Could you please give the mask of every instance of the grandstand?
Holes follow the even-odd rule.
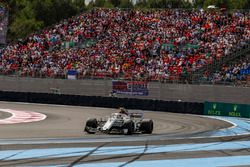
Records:
[[[232,84],[237,85],[248,86],[249,84],[250,78],[250,68],[249,55],[246,55],[227,64],[228,65],[225,64],[217,71],[213,73],[208,74],[207,72],[205,73],[203,79],[206,81],[218,84]]]
[[[217,71],[230,62],[234,61],[243,56],[250,50],[250,12],[240,12],[228,13],[216,11],[161,10],[146,11],[136,10],[106,9],[95,9],[91,11],[83,13],[75,17],[62,21],[51,28],[46,28],[40,33],[35,33],[31,34],[25,39],[17,43],[7,45],[0,53],[0,73],[4,75],[10,75],[26,77],[59,78],[67,78],[68,71],[76,70],[78,79],[91,78],[103,78],[171,82],[199,82],[204,81],[204,74],[210,73],[210,77],[206,76],[206,81],[215,83]],[[246,75],[250,75],[245,73],[243,77],[229,78],[220,77],[220,80],[234,82],[243,78],[248,82]],[[249,67],[249,62],[243,61],[244,69]],[[225,71],[224,67],[221,71]]]

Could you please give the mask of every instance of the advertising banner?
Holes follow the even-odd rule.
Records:
[[[240,74],[243,75],[250,75],[250,69],[242,69],[241,71],[240,69]]]
[[[76,80],[77,78],[77,71],[75,70],[68,70],[67,78],[72,80]]]
[[[132,95],[136,95],[147,96],[148,94],[147,82],[139,81],[112,81],[112,92],[116,94],[121,94]]]
[[[204,115],[224,116],[239,117],[250,118],[250,105],[242,104],[233,104],[227,103],[209,102],[205,102],[204,109]]]

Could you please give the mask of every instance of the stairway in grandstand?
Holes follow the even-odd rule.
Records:
[[[8,27],[8,20],[9,14],[8,10],[3,7],[0,6],[0,48],[4,46],[6,43],[6,38]]]
[[[220,69],[223,65],[227,65],[238,60],[239,59],[245,58],[249,58],[250,56],[250,42],[249,44],[245,46],[242,48],[235,49],[230,55],[223,57],[222,57],[218,60],[213,60],[213,62],[202,67],[193,72],[191,76],[192,80],[194,83],[197,82],[199,83],[201,79],[202,78],[204,73],[207,72],[211,74],[216,72],[216,71],[220,70]]]

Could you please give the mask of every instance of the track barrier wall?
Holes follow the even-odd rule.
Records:
[[[148,82],[147,88],[148,90],[148,96],[134,96],[121,94],[117,94],[116,97],[125,98],[151,99],[167,101],[177,101],[198,102],[203,103],[206,101],[211,101],[229,103],[250,104],[250,89],[247,87],[242,87],[219,85],[206,85],[184,84],[172,84],[156,82]],[[0,91],[19,92],[49,93],[64,94],[70,95],[93,96],[98,96],[109,97],[112,90],[112,80],[97,80],[93,79],[75,80],[59,79],[37,78],[16,77],[12,77],[0,76]]]
[[[205,102],[204,107],[204,115],[208,115],[223,116],[239,117],[250,118],[250,105],[244,104],[237,104],[227,103],[209,102]]]
[[[204,102],[206,103],[190,102],[168,101],[148,99],[126,98],[109,97],[95,96],[71,95],[60,94],[40,93],[20,92],[0,91],[0,101],[24,102],[33,103],[51,104],[68,105],[82,106],[101,107],[114,108],[125,107],[129,109],[139,109],[144,110],[159,111],[177,113],[193,114],[202,115],[224,116],[239,117],[250,118],[250,105],[244,104],[223,103],[219,102]]]
[[[0,101],[24,102],[33,103],[55,104],[64,105],[88,106],[95,107],[101,107],[114,108],[125,107],[129,109],[136,109],[156,111],[160,111],[178,113],[194,114],[203,115],[204,103],[190,102],[167,101],[159,100],[144,99],[128,98],[107,97],[97,96],[93,96],[71,95],[58,94],[40,93],[18,92],[0,91]]]

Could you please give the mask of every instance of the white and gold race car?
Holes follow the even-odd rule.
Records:
[[[153,130],[153,121],[150,119],[144,119],[144,114],[139,112],[133,112],[129,113],[126,109],[122,108],[119,109],[121,110],[117,113],[113,113],[108,117],[106,119],[102,119],[98,120],[95,118],[91,118],[87,120],[84,131],[85,131],[90,134],[94,134],[97,132],[101,132],[109,134],[113,133],[117,133],[130,135],[134,133],[142,133],[151,134]]]

